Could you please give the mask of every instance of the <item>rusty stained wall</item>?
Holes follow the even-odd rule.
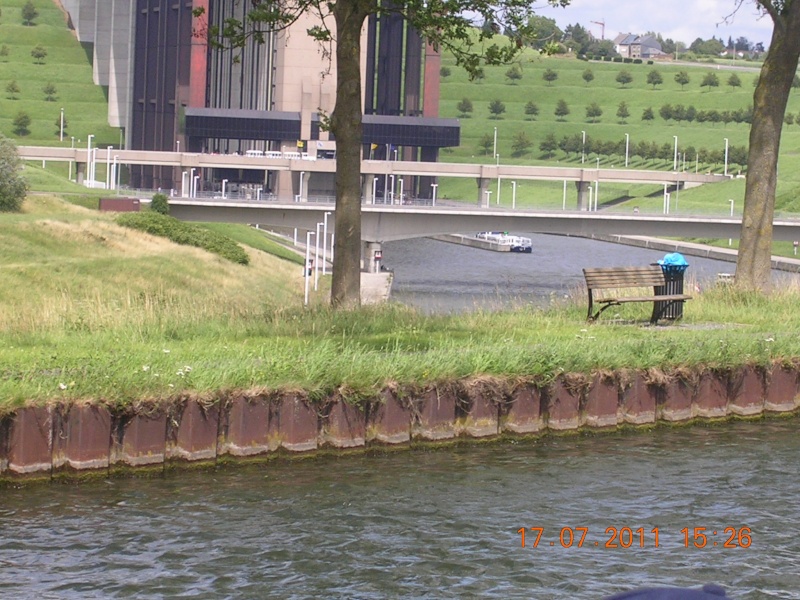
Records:
[[[244,458],[270,458],[326,450],[341,451],[391,445],[407,446],[449,440],[587,430],[613,430],[624,427],[796,413],[800,410],[800,368],[776,364],[768,369],[750,366],[727,371],[703,371],[679,377],[651,376],[650,372],[560,376],[548,386],[522,385],[511,388],[498,381],[473,380],[419,390],[384,390],[376,399],[356,407],[335,397],[318,406],[297,395],[250,396],[241,393],[204,403],[185,397],[168,403],[123,410],[100,405],[60,403],[49,407],[24,407],[0,418],[0,483],[15,483],[23,480],[104,476],[144,469],[157,470],[195,465],[207,466]]]

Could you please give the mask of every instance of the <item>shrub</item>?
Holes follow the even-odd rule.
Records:
[[[450,68],[446,66],[442,66],[440,69],[440,77],[442,78],[446,78],[450,76],[451,74],[451,70]]]
[[[623,59],[623,63],[628,64],[632,63],[633,59],[628,57],[624,57]]]
[[[45,59],[48,54],[47,50],[41,45],[36,45],[31,51],[31,55],[34,59],[34,62],[38,64],[43,64]]]
[[[29,128],[31,124],[31,118],[25,111],[20,111],[14,118],[12,122],[14,128],[14,132],[18,135],[23,136],[29,134],[30,132]]]
[[[151,201],[150,210],[163,215],[168,215],[170,210],[168,201],[168,197],[162,193],[158,193],[153,196]]]
[[[637,58],[633,60],[633,64],[642,64],[642,59],[638,58]],[[652,61],[648,61],[648,64],[652,64]]]
[[[648,60],[647,63],[647,65],[653,65],[654,63],[654,61],[652,60]]]
[[[33,22],[39,15],[38,11],[31,0],[28,0],[22,9],[21,14],[23,20],[23,24],[28,26],[33,25]]]
[[[20,160],[14,143],[0,134],[0,212],[14,212],[19,211],[25,198],[28,187],[27,182],[22,175],[22,164]]]
[[[171,217],[151,211],[136,213],[125,213],[116,218],[116,222],[120,225],[158,236],[164,237],[177,244],[197,247],[216,254],[229,261],[244,265],[249,264],[249,258],[244,249],[231,239],[225,236],[199,226],[183,222]]]
[[[623,61],[622,57],[614,57],[613,60],[613,62],[619,63]]]

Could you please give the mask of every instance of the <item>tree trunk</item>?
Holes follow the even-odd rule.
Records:
[[[361,0],[338,0],[334,6],[333,12],[336,24],[336,58],[337,72],[336,101],[331,120],[331,130],[335,136],[337,161],[335,186],[336,192],[334,264],[332,277],[331,302],[333,307],[351,308],[360,306],[361,246],[361,156],[362,132],[361,59],[361,29],[368,13],[369,4]]]
[[[773,14],[774,28],[769,50],[763,64],[754,95],[754,110],[749,142],[748,165],[740,242],[736,271],[736,285],[741,289],[769,292],[771,281],[771,258],[778,161],[782,126],[789,94],[800,56],[800,1],[786,0],[783,12]]]

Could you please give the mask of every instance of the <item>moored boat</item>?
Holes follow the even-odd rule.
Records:
[[[506,232],[487,232],[476,233],[476,238],[497,244],[503,246],[508,246],[511,252],[526,253],[532,253],[532,247],[531,239],[522,236],[510,235]]]

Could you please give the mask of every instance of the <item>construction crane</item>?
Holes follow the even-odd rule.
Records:
[[[605,21],[600,22],[598,21],[590,21],[591,23],[600,25],[601,27],[601,41],[605,39],[604,36],[605,25]]]

